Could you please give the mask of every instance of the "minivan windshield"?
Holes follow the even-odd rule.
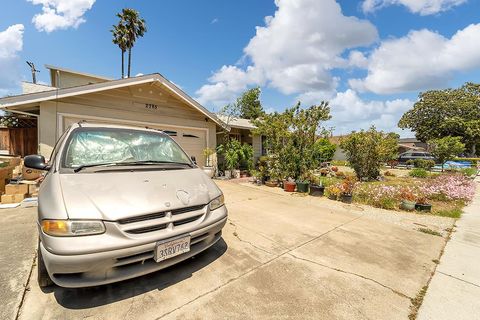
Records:
[[[127,164],[167,163],[191,165],[192,162],[182,149],[167,135],[163,133],[128,129],[106,128],[81,128],[75,130],[70,136],[67,142],[66,151],[62,162],[64,167],[73,169],[104,164]]]

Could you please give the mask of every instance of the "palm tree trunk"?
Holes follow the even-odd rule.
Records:
[[[123,50],[121,50],[122,54],[121,63],[122,63],[121,70],[121,77],[123,80],[125,72],[124,71],[124,55],[125,51]]]
[[[130,46],[128,50],[129,51],[128,54],[128,78],[130,77],[131,71],[131,52],[132,48]]]

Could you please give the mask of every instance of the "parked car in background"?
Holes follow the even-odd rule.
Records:
[[[435,160],[435,159],[430,153],[421,151],[408,151],[401,154],[400,154],[398,159],[399,163],[404,164],[409,160],[415,160],[419,159],[426,160]]]
[[[227,219],[227,213],[222,192],[210,178],[199,168],[170,136],[158,130],[105,124],[96,124],[81,122],[72,126],[59,138],[48,163],[39,155],[27,156],[24,161],[26,167],[48,171],[39,191],[38,222],[39,229],[38,278],[41,287],[54,283],[63,287],[83,287],[100,285],[136,277],[165,268],[184,260],[210,247],[218,241]]]

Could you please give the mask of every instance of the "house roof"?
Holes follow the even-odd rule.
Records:
[[[415,143],[422,142],[420,141],[416,138],[402,138],[398,139],[399,143]]]
[[[45,68],[49,69],[51,72],[56,70],[67,73],[76,74],[81,75],[86,77],[95,78],[100,80],[109,81],[114,80],[114,79],[97,75],[77,71],[66,68],[54,66],[53,65],[45,64]]]
[[[228,126],[233,128],[246,129],[251,130],[256,128],[256,126],[252,124],[251,120],[249,119],[239,118],[233,117],[229,120],[228,121],[228,116],[220,114],[217,114],[217,117],[227,124],[227,120],[228,122]]]
[[[92,93],[146,83],[157,82],[164,86],[179,97],[188,104],[200,112],[220,126],[228,130],[229,128],[226,124],[213,113],[209,111],[171,82],[158,73],[155,73],[136,77],[114,80],[79,86],[66,88],[62,88],[48,91],[32,93],[0,98],[0,109],[9,109],[14,110],[23,105],[42,102],[43,101],[53,100],[85,94]]]

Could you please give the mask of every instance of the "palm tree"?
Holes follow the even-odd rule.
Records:
[[[112,42],[117,45],[121,49],[121,53],[122,57],[121,60],[122,64],[121,69],[122,78],[123,80],[125,74],[124,69],[124,54],[126,51],[128,47],[127,34],[125,26],[123,25],[121,21],[117,25],[113,25],[113,29],[111,30],[113,37]],[[120,17],[119,13],[116,15]]]
[[[117,14],[117,16],[120,20],[117,26],[116,25],[112,31],[114,37],[113,42],[119,46],[122,51],[122,78],[123,74],[124,53],[128,48],[128,62],[127,77],[130,77],[131,71],[131,61],[132,49],[135,43],[138,38],[143,36],[147,30],[146,27],[145,20],[141,18],[137,10],[127,8],[122,10],[122,12]]]

